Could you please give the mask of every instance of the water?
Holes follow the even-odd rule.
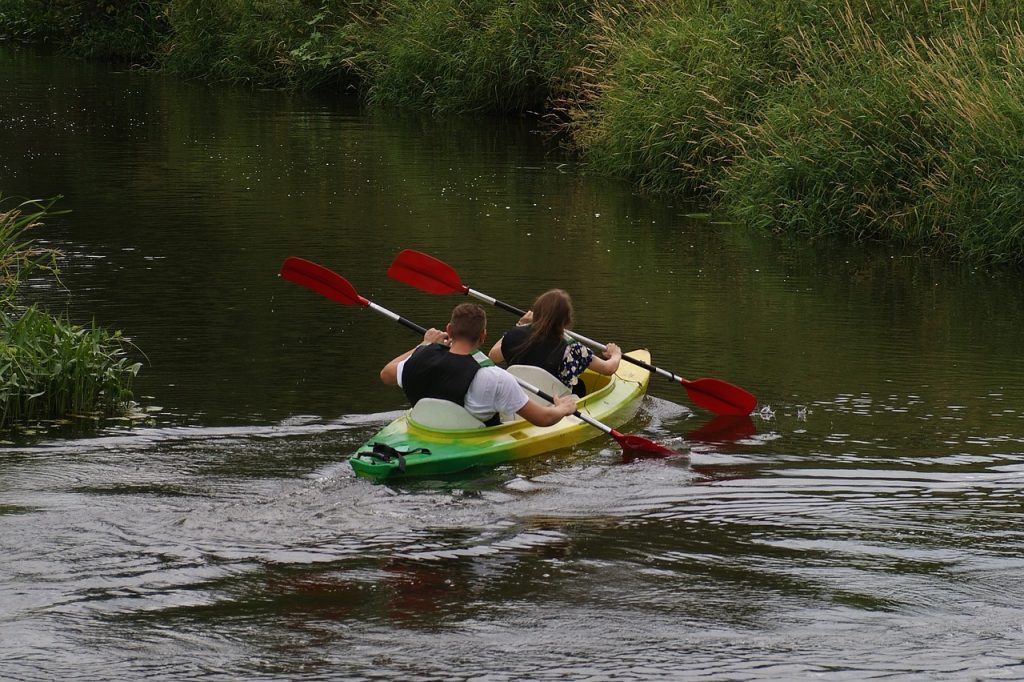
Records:
[[[582,176],[567,157],[526,122],[490,120],[427,121],[362,110],[345,98],[244,90],[124,72],[5,47],[0,52],[0,189],[7,195],[47,197],[61,193],[72,213],[51,220],[39,236],[64,250],[63,289],[40,279],[30,294],[78,320],[123,329],[146,356],[136,387],[145,421],[72,424],[13,434],[0,456],[0,677],[11,679],[271,678],[276,679],[1019,679],[1024,677],[1024,538],[1022,510],[1024,288],[1017,272],[982,270],[882,245],[790,241],[697,216],[700,206],[633,194],[626,185]],[[405,329],[366,310],[340,306],[275,277],[285,256],[302,255],[340,272],[365,296],[424,325],[440,325],[457,299],[429,296],[386,278],[386,267],[402,247],[424,250],[453,265],[468,285],[522,307],[548,286],[573,292],[581,333],[653,350],[655,363],[691,378],[715,376],[749,388],[762,402],[750,423],[721,428],[692,406],[681,388],[655,380],[638,418],[622,430],[679,447],[679,458],[624,461],[615,443],[601,437],[574,449],[446,480],[382,486],[355,479],[344,457],[404,407],[400,393],[375,381],[381,365],[417,341]],[[492,309],[492,334],[515,320]]]

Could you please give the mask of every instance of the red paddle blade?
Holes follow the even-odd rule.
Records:
[[[287,258],[284,262],[279,273],[283,278],[314,291],[332,300],[345,305],[357,305],[365,307],[369,305],[369,301],[358,294],[352,285],[345,279],[336,273],[321,265],[301,258],[292,256]]]
[[[445,263],[429,255],[410,249],[406,249],[399,253],[387,271],[387,275],[391,278],[429,293],[438,294],[467,294],[469,289],[462,282],[456,271]]]
[[[757,405],[757,398],[747,391],[730,383],[715,378],[702,378],[692,381],[684,379],[680,382],[686,390],[691,400],[697,405],[717,414],[728,415],[749,415]]]
[[[614,430],[609,434],[618,442],[625,452],[636,454],[649,455],[674,455],[679,453],[667,447],[642,437],[634,435],[626,435]]]

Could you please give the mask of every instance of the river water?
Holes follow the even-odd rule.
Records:
[[[63,197],[69,214],[51,219],[38,236],[64,250],[63,285],[33,281],[30,295],[79,321],[125,330],[144,365],[135,387],[142,419],[41,426],[4,437],[0,461],[0,679],[401,679],[405,680],[634,679],[1024,679],[1024,361],[1024,286],[1018,272],[980,269],[882,245],[791,241],[698,215],[701,207],[662,197],[639,197],[623,184],[586,176],[527,120],[426,120],[361,110],[349,97],[295,95],[189,82],[3,47],[0,52],[0,186],[6,196]],[[468,285],[522,307],[551,285],[572,291],[582,334],[652,351],[655,363],[688,377],[715,376],[752,390],[761,402],[750,423],[720,428],[676,386],[656,378],[636,420],[622,429],[678,448],[679,457],[624,461],[617,445],[602,436],[573,449],[445,480],[379,486],[354,477],[345,457],[404,408],[401,393],[376,381],[381,365],[417,341],[409,332],[371,311],[337,305],[275,276],[286,255],[322,262],[349,279],[361,294],[424,325],[441,325],[455,299],[427,295],[385,277],[390,260],[404,247],[426,251],[453,265]],[[514,320],[491,308],[492,334]]]

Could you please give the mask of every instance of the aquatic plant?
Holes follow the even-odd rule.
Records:
[[[367,42],[373,35],[378,3],[365,0],[332,0],[316,4],[291,0],[239,0],[229,3],[213,3],[202,0],[174,0],[166,5],[165,16],[174,36],[162,46],[160,60],[165,69],[183,75],[257,84],[309,88],[327,84],[351,86],[361,77],[358,55],[367,48]]]
[[[55,198],[45,202],[23,202],[11,208],[0,210],[0,430],[29,420],[50,419],[82,413],[119,413],[128,408],[132,397],[131,384],[141,365],[130,362],[126,350],[127,342],[119,332],[110,332],[96,326],[84,327],[72,323],[65,317],[55,317],[33,306],[18,306],[18,286],[30,273],[42,271],[57,275],[57,251],[40,246],[25,233],[39,226],[39,219],[54,211]],[[0,196],[0,209],[7,203]]]
[[[93,325],[86,327],[73,324],[65,318],[54,317],[32,306],[15,315],[8,311],[0,311],[0,429],[35,420],[100,413],[121,413],[127,409],[132,399],[131,384],[141,365],[128,359],[124,340],[118,331],[112,333]]]

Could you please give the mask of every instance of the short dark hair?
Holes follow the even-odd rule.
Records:
[[[479,340],[486,327],[486,313],[483,307],[474,303],[462,303],[455,307],[452,313],[450,323],[452,327],[452,336],[475,342]]]

